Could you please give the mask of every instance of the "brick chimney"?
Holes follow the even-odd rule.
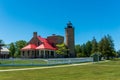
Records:
[[[33,37],[37,37],[37,32],[33,32]]]

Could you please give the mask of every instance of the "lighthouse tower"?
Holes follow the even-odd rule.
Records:
[[[72,57],[72,58],[76,57],[75,50],[75,46],[74,33],[74,28],[71,22],[69,21],[67,24],[67,28],[66,26],[65,31],[66,35],[65,33],[66,37],[66,45],[68,49],[68,57]]]

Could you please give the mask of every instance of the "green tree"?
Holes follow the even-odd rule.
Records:
[[[9,45],[10,55],[12,57],[14,57],[15,51],[16,51],[14,43],[10,43]]]
[[[5,45],[3,40],[1,38],[0,41],[0,55],[1,53],[2,46],[4,46]]]
[[[56,53],[61,55],[68,56],[67,51],[69,50],[65,47],[67,46],[63,43],[61,44],[57,44],[56,46],[57,48]]]
[[[92,44],[92,51],[91,52],[92,54],[98,52],[98,44],[95,38],[96,37],[93,37]]]
[[[91,41],[88,41],[86,44],[86,50],[85,48],[86,52],[86,57],[90,57],[92,50],[92,45]]]
[[[81,51],[81,46],[79,45],[75,45],[75,51],[76,53],[80,53]]]
[[[19,57],[20,56],[20,52],[21,48],[23,48],[27,43],[27,42],[23,40],[20,40],[15,42],[15,46],[16,50],[15,57]]]
[[[99,43],[99,48],[98,46],[99,52],[101,52],[104,57],[107,57],[107,59],[114,57],[116,54],[116,52],[114,48],[114,44],[111,36],[110,35],[104,36]]]
[[[118,50],[117,53],[117,57],[120,57],[120,50]]]
[[[86,57],[86,45],[84,44],[82,45],[81,46],[81,52],[80,56],[82,57]]]
[[[81,57],[82,49],[81,51],[81,46],[79,45],[75,45],[75,52],[77,56],[77,57]]]

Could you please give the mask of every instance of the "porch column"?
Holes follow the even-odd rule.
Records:
[[[33,50],[30,50],[28,55],[29,57],[31,53],[31,58],[33,58],[34,57],[32,51]]]
[[[39,50],[39,57],[41,57],[41,50]]]
[[[45,49],[44,51],[44,58],[46,58]]]
[[[56,56],[56,55],[55,51],[53,51],[54,59]]]
[[[51,50],[49,50],[49,58],[51,58]]]

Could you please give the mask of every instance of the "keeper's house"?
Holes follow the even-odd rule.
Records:
[[[22,48],[21,51],[21,57],[24,58],[53,58],[57,57],[57,53],[56,55],[55,51],[57,48],[56,49],[56,44],[59,44],[64,42],[64,37],[62,36],[57,35],[53,34],[52,36],[48,36],[47,38],[42,38],[42,37],[37,35],[37,32],[34,32],[33,35],[32,39],[29,41],[28,45]]]

